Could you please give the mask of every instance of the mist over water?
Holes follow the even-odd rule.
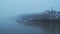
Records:
[[[15,21],[17,20],[14,18],[18,18],[15,16],[26,14],[38,13],[48,9],[50,9],[51,5],[52,6],[56,9],[54,10],[58,10],[59,11],[60,10],[59,6],[60,8],[59,2],[60,4],[60,0],[0,0],[0,34],[51,34],[51,32],[53,29],[52,30],[48,30],[49,28],[49,26],[44,24],[37,26],[31,25],[21,24]],[[59,34],[59,33],[60,29],[59,31],[60,26],[59,28],[60,25],[57,25],[57,30],[55,32],[55,34]],[[53,23],[52,26],[53,27],[56,29],[56,27],[53,26]],[[42,23],[42,22],[41,21],[41,23]],[[52,22],[51,21],[51,23],[52,23]],[[51,27],[51,26],[50,25],[50,27]]]

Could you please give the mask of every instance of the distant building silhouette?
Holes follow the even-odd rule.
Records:
[[[46,10],[45,13],[43,13],[41,18],[44,20],[55,20],[60,19],[60,12],[56,11],[53,10],[53,7],[51,7],[51,10]]]

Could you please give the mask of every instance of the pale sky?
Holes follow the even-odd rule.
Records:
[[[35,13],[44,11],[48,9],[49,11],[51,7],[54,7],[54,10],[60,11],[60,0],[0,0],[0,14],[7,16],[10,15],[10,16],[14,16],[18,14],[22,14],[31,13]]]
[[[16,21],[17,19],[15,19],[17,15],[22,15],[22,14],[31,14],[31,13],[38,13],[46,10],[50,10],[51,7],[54,7],[54,10],[60,11],[60,0],[0,0],[0,34],[8,34],[8,33],[11,33],[11,34],[21,34],[22,33],[22,34],[47,34],[52,32],[52,30],[55,30],[54,32],[55,34],[59,34],[60,32],[58,31],[60,29],[58,28],[60,25],[56,25],[57,29],[55,27],[53,24],[51,24],[53,28],[54,27],[55,29],[51,28],[50,30],[48,30],[49,28],[48,28],[48,24],[45,29],[45,24],[43,25],[41,24],[41,26],[39,25],[39,26],[37,25],[37,26],[34,26],[32,25],[30,26],[30,24],[29,25],[24,25],[24,23],[23,24],[20,24],[20,23],[23,23],[19,21],[19,19],[18,19],[19,22]],[[29,20],[27,20],[28,22]],[[14,17],[12,18],[12,17]],[[10,17],[11,17],[11,18]],[[34,21],[33,21],[34,22]],[[37,22],[37,21],[36,21]],[[53,22],[52,22],[53,23]],[[51,27],[51,26],[50,27]],[[51,29],[52,29],[52,30]],[[55,29],[56,29],[56,30]]]

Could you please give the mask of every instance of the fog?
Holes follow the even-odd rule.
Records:
[[[60,4],[60,0],[0,0],[0,34],[46,34],[44,33],[48,34],[49,33],[45,31],[47,30],[43,30],[45,29],[41,27],[40,29],[40,27],[30,26],[23,24],[18,24],[20,23],[16,22],[16,19],[15,19],[17,15],[27,14],[38,13],[46,10],[50,10],[51,7],[55,8],[53,9],[59,11],[60,10],[59,6],[60,8],[60,6],[59,2]],[[58,34],[59,34],[59,33],[58,32]]]

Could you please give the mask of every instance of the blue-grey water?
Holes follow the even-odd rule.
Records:
[[[59,24],[57,25],[56,23],[54,26],[52,21],[50,24],[50,25],[45,23],[45,21],[43,24],[43,21],[40,25],[36,26],[38,25],[28,25],[21,23],[21,25],[19,21],[19,23],[15,21],[17,20],[15,18],[17,17],[11,17],[1,16],[0,19],[0,34],[60,34],[60,28],[59,30],[60,26]]]
[[[60,1],[60,0],[0,0],[0,34],[60,34],[60,28],[59,30],[60,26],[60,25],[53,26],[55,25],[51,24],[51,26],[43,24],[44,25],[37,26],[29,25],[21,24],[15,21],[17,20],[15,19],[17,15],[28,14],[34,13],[38,13],[48,9],[50,9],[50,7],[54,7],[54,11],[55,10],[59,11],[60,10],[59,6],[60,8],[60,3],[59,5]],[[52,23],[52,22],[51,21],[51,23]]]
[[[41,33],[42,34],[44,32],[42,28],[38,28],[30,26],[24,25],[25,24],[20,24],[15,21],[16,20],[8,17],[0,17],[0,34],[40,34]]]

